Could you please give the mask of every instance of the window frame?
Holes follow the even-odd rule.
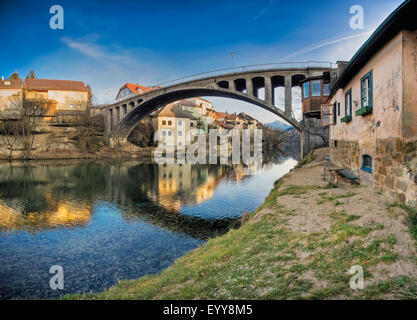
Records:
[[[362,163],[361,170],[370,173],[372,173],[372,167],[373,161],[372,156],[371,156],[368,154],[363,154],[362,157]],[[365,159],[369,159],[370,161],[370,167],[369,165],[365,165]]]
[[[321,97],[322,95],[322,81],[319,79],[314,79],[310,81],[311,91],[311,97]],[[313,92],[313,83],[316,84],[318,83],[319,85],[319,90],[318,95],[315,95]]]
[[[352,117],[352,92],[351,88],[345,92],[345,116],[349,116]],[[347,113],[348,109],[346,103],[347,99],[346,101],[347,96],[349,96],[349,114]]]
[[[303,83],[303,99],[307,99],[311,97],[310,90],[311,92],[311,86],[310,81],[307,81]],[[307,97],[305,93],[305,88],[306,84],[308,87],[308,92]]]
[[[370,70],[369,72],[362,77],[360,81],[361,95],[361,108],[368,107],[372,109],[373,107],[373,70]],[[364,80],[365,80],[368,79],[368,106],[366,106],[364,105],[363,86]]]

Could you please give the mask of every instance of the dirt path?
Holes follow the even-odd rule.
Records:
[[[279,210],[264,209],[258,213],[254,220],[258,220],[264,213],[275,214],[283,211],[290,212],[284,223],[286,227],[294,232],[309,236],[320,234],[334,238],[333,244],[334,248],[340,248],[355,241],[359,241],[364,249],[375,244],[382,250],[386,250],[385,258],[371,261],[379,255],[369,256],[369,261],[365,260],[363,268],[367,269],[366,286],[372,286],[396,277],[417,277],[416,259],[417,255],[415,242],[409,231],[407,211],[388,202],[386,198],[369,187],[353,184],[343,181],[336,186],[332,186],[323,178],[323,168],[320,162],[326,153],[328,149],[321,149],[316,152],[316,157],[313,162],[295,170],[286,175],[278,189],[282,194],[277,196],[276,201]],[[304,276],[313,282],[316,289],[322,289],[326,286],[321,279],[317,278],[313,272],[309,272]],[[325,252],[329,249],[325,247],[308,254],[301,251],[297,253],[303,261],[308,260],[309,255],[321,252]],[[340,227],[340,217],[351,217],[344,220],[344,225]],[[348,226],[356,227],[357,232],[350,230]],[[394,297],[393,293],[388,293],[386,297]],[[345,254],[350,254],[347,246]],[[337,237],[344,241],[336,241]],[[341,230],[335,232],[336,228]]]

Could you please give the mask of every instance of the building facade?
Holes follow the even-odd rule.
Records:
[[[330,104],[333,109],[329,135],[330,141],[330,158],[332,162],[349,170],[359,178],[360,182],[374,187],[394,200],[416,206],[417,202],[417,54],[417,23],[409,12],[416,12],[416,5],[414,1],[406,1],[383,23],[360,49],[332,84],[330,96]]]
[[[41,104],[47,109],[45,114],[53,116],[60,112],[84,112],[87,110],[88,94],[88,90],[84,83],[80,81],[45,79],[26,79],[23,81],[20,79],[5,79],[0,82],[0,110],[4,110],[11,107],[13,100],[20,97],[23,90],[25,90],[27,99],[38,100],[45,103]]]
[[[2,111],[8,108],[12,105],[15,98],[20,96],[23,87],[23,83],[21,79],[5,79],[3,77],[0,83],[0,111]]]
[[[190,129],[197,129],[198,120],[190,111],[181,109],[180,105],[173,103],[171,103],[155,114],[152,118],[152,125],[155,131],[158,131],[158,140],[164,145],[171,143],[180,147],[185,146],[190,143],[187,140],[187,134]]]
[[[45,79],[24,79],[24,86],[27,92],[28,98],[33,99],[44,99],[53,102],[52,105],[55,110],[51,110],[52,114],[62,112],[84,112],[87,110],[88,90],[84,83],[80,81],[46,79]]]

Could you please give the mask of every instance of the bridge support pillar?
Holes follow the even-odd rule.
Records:
[[[253,96],[253,89],[252,80],[253,79],[250,78],[246,79],[246,89],[247,93],[245,94],[252,96]]]
[[[313,150],[322,147],[328,146],[328,136],[329,134],[328,127],[321,126],[320,119],[303,117],[303,121],[302,130],[303,134],[300,136],[301,138],[302,155],[303,157]]]
[[[304,133],[302,130],[300,133],[300,159],[301,161],[304,157],[304,148],[305,150],[304,142],[305,138],[304,140]]]
[[[111,109],[105,109],[104,116],[104,136],[106,141],[108,136],[109,136],[112,129],[111,122],[112,121],[111,116]]]
[[[264,82],[265,88],[265,102],[268,104],[273,105],[273,101],[272,96],[273,98],[272,86],[272,82],[270,77],[266,77],[264,78],[265,84]]]
[[[303,120],[302,131],[300,135],[301,151],[301,159],[303,159],[311,150],[311,133],[310,126],[311,128],[311,123],[309,118],[303,117]]]
[[[290,76],[286,76],[288,77],[285,77],[285,113],[287,116],[291,116],[292,112],[292,79]]]

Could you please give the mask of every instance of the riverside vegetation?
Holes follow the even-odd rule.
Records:
[[[265,201],[239,229],[232,229],[227,234],[210,240],[195,250],[176,260],[174,264],[157,275],[148,275],[136,280],[124,280],[104,292],[65,296],[66,299],[348,299],[417,298],[417,260],[415,241],[417,234],[417,217],[415,209],[396,203],[388,203],[386,198],[366,187],[341,183],[337,186],[326,182],[321,176],[322,169],[319,163],[327,150],[319,150],[300,166],[277,181]],[[352,276],[348,272],[353,265],[361,265],[364,270],[364,290],[352,290],[348,282]]]

